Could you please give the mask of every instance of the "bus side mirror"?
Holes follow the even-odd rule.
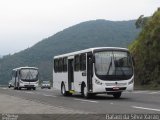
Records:
[[[92,56],[92,63],[95,63],[95,56]]]

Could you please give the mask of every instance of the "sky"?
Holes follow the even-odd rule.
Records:
[[[91,20],[102,19],[108,20],[115,21],[129,20],[136,19],[141,15],[147,16],[151,16],[157,9],[160,5],[160,0],[0,0],[0,55],[13,54],[20,51],[32,46],[38,42],[66,28],[79,23],[82,22]]]

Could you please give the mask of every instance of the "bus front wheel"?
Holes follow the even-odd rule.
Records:
[[[119,99],[121,96],[121,92],[115,92],[117,93],[113,93],[113,97],[117,99]]]
[[[14,91],[15,90],[18,88],[14,87]]]
[[[36,87],[33,87],[33,90],[36,90]]]
[[[91,97],[91,93],[88,93],[86,85],[84,85],[82,91],[82,96],[85,98],[89,99]]]

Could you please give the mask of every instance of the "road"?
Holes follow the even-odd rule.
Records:
[[[57,108],[57,110],[53,111],[48,111],[48,114],[59,114],[66,114],[64,113],[73,114],[99,114],[120,113],[128,113],[133,114],[131,113],[136,113],[141,114],[139,113],[148,114],[160,114],[160,90],[158,91],[148,91],[150,90],[142,91],[138,90],[131,93],[129,92],[124,92],[121,97],[120,99],[115,99],[111,96],[103,94],[104,95],[98,95],[91,99],[84,99],[80,94],[76,94],[72,96],[68,97],[62,96],[58,90],[50,89],[42,89],[38,88],[36,91],[32,90],[13,90],[13,88],[0,87],[0,95],[4,95],[11,96],[25,100],[30,101],[35,103],[32,104],[38,103],[43,105],[46,106]],[[27,111],[26,113],[30,114],[32,113],[36,114],[36,112]],[[43,113],[37,112],[39,113],[37,114],[45,114]],[[47,115],[47,110],[45,112]],[[17,113],[17,112],[18,111],[14,112]],[[25,112],[25,107],[24,110]]]

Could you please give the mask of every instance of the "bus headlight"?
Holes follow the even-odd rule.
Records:
[[[99,85],[102,85],[102,82],[98,81],[100,80],[95,80],[95,83]]]
[[[132,84],[134,81],[134,79],[132,79],[129,83],[128,81],[128,85]]]

